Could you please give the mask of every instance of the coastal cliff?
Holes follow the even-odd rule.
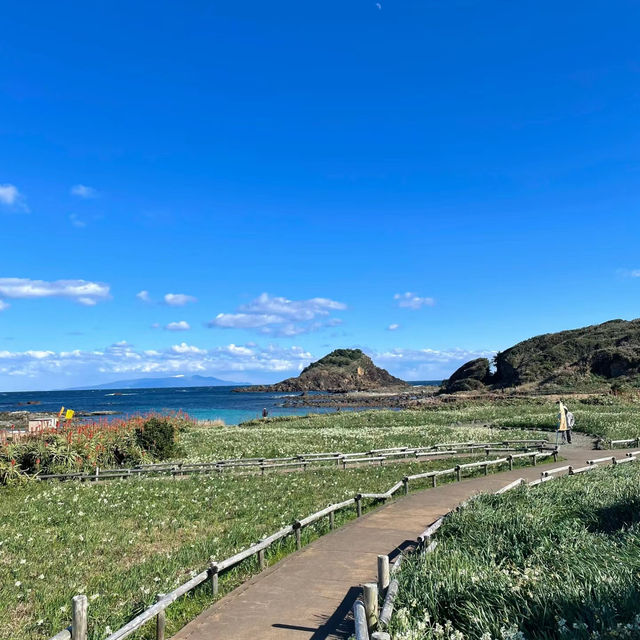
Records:
[[[520,387],[536,390],[573,389],[594,390],[625,384],[640,386],[640,319],[628,321],[618,319],[577,329],[540,335],[523,341],[496,355],[494,373],[489,372],[489,361],[485,359],[472,360],[461,367],[443,384],[443,391],[449,393],[460,391],[486,390],[510,387]]]

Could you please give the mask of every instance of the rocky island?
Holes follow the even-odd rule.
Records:
[[[293,377],[272,385],[259,385],[234,389],[238,392],[304,392],[308,391],[343,392],[384,390],[394,390],[399,391],[411,386],[404,381],[391,375],[384,369],[377,367],[370,358],[359,349],[337,349],[315,362],[306,367],[297,377]]]

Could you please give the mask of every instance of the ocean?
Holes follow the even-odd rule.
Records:
[[[233,387],[212,387],[164,388],[153,389],[91,390],[20,392],[0,392],[0,412],[26,410],[37,412],[58,412],[61,407],[86,412],[98,412],[103,411],[116,412],[116,417],[151,412],[185,411],[196,419],[203,420],[221,419],[227,424],[235,424],[261,416],[263,408],[267,409],[269,416],[290,415],[304,415],[308,413],[330,413],[336,409],[307,407],[289,408],[282,406],[287,399],[299,394],[271,393],[232,393]],[[416,386],[422,385],[437,386],[440,381],[421,381],[410,383]]]

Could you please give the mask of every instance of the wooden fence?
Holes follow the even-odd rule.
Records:
[[[410,458],[420,459],[432,457],[448,457],[468,453],[484,453],[487,458],[491,453],[504,452],[527,451],[534,448],[541,450],[552,445],[546,440],[540,439],[508,440],[489,443],[454,443],[438,444],[426,447],[397,447],[349,453],[335,452],[309,453],[273,458],[239,458],[200,463],[176,462],[148,464],[129,468],[101,469],[97,467],[90,473],[39,474],[34,477],[39,480],[68,480],[91,481],[159,475],[180,476],[195,474],[219,473],[229,470],[237,470],[258,471],[262,474],[270,470],[301,470],[334,464],[345,469],[350,465],[375,463],[382,464],[388,460]]]
[[[508,457],[459,465],[448,469],[413,475],[405,476],[384,493],[358,493],[352,498],[329,506],[306,517],[296,521],[253,545],[224,560],[210,563],[208,567],[168,594],[159,596],[157,602],[141,613],[124,626],[108,636],[104,640],[122,640],[152,620],[156,620],[156,636],[158,640],[164,640],[165,628],[165,611],[168,606],[183,595],[202,584],[208,581],[213,595],[217,595],[219,574],[238,565],[247,559],[257,556],[257,564],[259,571],[266,567],[265,553],[271,545],[291,535],[295,537],[296,550],[302,547],[301,530],[327,517],[330,531],[335,527],[335,512],[355,506],[355,517],[361,517],[363,500],[385,501],[402,489],[408,494],[410,481],[432,477],[434,487],[438,477],[451,476],[459,482],[465,470],[473,470],[484,467],[485,474],[489,466],[504,464],[513,469],[514,460],[529,458],[534,466],[539,459],[552,456],[557,461],[557,450],[528,452],[509,455]],[[51,640],[87,640],[87,599],[83,594],[73,598],[73,614],[71,626],[54,636]]]
[[[400,583],[393,576],[398,570],[404,557],[401,552],[389,570],[389,556],[378,556],[378,583],[367,583],[363,585],[361,599],[356,600],[352,609],[355,627],[355,640],[390,640],[390,635],[385,631],[391,620]],[[594,470],[604,463],[616,465],[636,461],[640,455],[640,451],[628,452],[625,458],[618,458],[611,456],[588,460],[586,466],[576,468],[569,465],[543,471],[540,478],[527,483],[524,478],[518,478],[495,492],[499,496],[521,485],[536,486],[564,475],[571,476]],[[437,542],[432,538],[450,514],[463,508],[477,496],[474,496],[435,521],[417,538],[415,550],[420,553],[430,553],[436,548]],[[380,601],[383,597],[382,606],[380,611]]]

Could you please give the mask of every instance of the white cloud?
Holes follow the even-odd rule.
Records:
[[[433,380],[446,378],[461,365],[470,360],[482,357],[492,358],[496,352],[489,350],[473,350],[454,348],[441,350],[428,348],[416,349],[395,348],[386,351],[378,352],[365,349],[377,365],[389,369],[391,373],[405,380]]]
[[[6,309],[10,307],[10,304],[9,304],[2,300],[0,300],[0,311],[6,310]]]
[[[635,269],[630,271],[630,277],[631,277],[635,278],[640,277],[640,269]]]
[[[184,294],[179,294],[169,293],[164,296],[164,300],[167,305],[172,306],[183,306],[189,303],[193,303],[198,302],[196,298],[192,296]]]
[[[133,346],[123,341],[100,350],[44,351],[33,350],[20,352],[0,351],[0,382],[4,388],[50,388],[54,385],[61,387],[117,379],[123,376],[176,375],[197,373],[231,379],[242,379],[268,376],[269,381],[293,375],[313,360],[312,355],[299,346],[284,348],[274,345],[250,348],[233,344],[206,349],[182,342],[165,349],[136,350]]]
[[[255,353],[251,349],[243,346],[237,346],[231,342],[226,348],[229,352],[229,353],[247,356],[251,356]]]
[[[392,323],[394,324],[390,324],[387,328],[387,330],[392,331],[397,331],[395,330],[399,329],[400,325],[396,323]]]
[[[144,290],[142,290],[136,294],[136,297],[143,302],[147,303],[151,301],[150,295],[148,291]]]
[[[186,321],[182,320],[182,321],[171,322],[166,325],[164,329],[171,331],[184,331],[192,329]]]
[[[98,193],[96,189],[85,185],[77,184],[71,187],[70,192],[73,195],[85,199],[89,199],[97,197]]]
[[[399,307],[407,308],[415,310],[422,308],[424,306],[434,306],[435,302],[434,298],[428,297],[421,297],[411,292],[406,292],[402,294],[398,293],[394,295],[394,299],[396,300]]]
[[[205,354],[208,352],[195,346],[189,345],[183,341],[181,344],[171,346],[171,352],[183,354],[186,353]]]
[[[20,210],[24,212],[30,212],[24,197],[20,192],[15,185],[9,184],[0,184],[0,204],[14,210]]]
[[[55,297],[67,298],[86,306],[93,306],[98,302],[110,299],[110,285],[83,280],[61,280],[53,281],[35,280],[24,278],[0,278],[0,296],[13,299],[33,299]]]
[[[329,316],[334,311],[341,311],[347,308],[344,303],[325,298],[314,298],[306,300],[293,301],[283,297],[272,296],[267,293],[262,293],[259,297],[248,303],[239,307],[236,313],[220,313],[209,323],[209,327],[245,329],[254,329],[264,334],[283,336],[293,336],[317,330],[329,326],[335,326],[341,323],[341,319]]]

